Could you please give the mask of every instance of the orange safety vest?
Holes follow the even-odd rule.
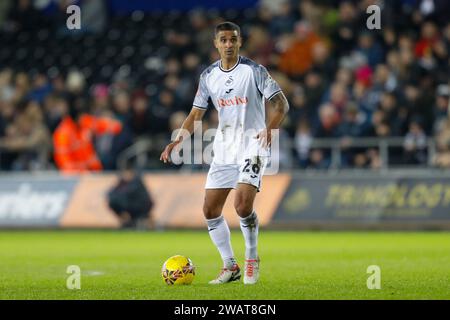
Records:
[[[70,116],[66,116],[57,127],[53,135],[54,155],[54,159],[57,166],[62,172],[75,172],[98,171],[102,170],[102,165],[96,154],[92,141],[92,134],[99,135],[109,133],[118,134],[122,129],[121,122],[107,118],[101,118],[86,114],[80,117],[78,126]]]

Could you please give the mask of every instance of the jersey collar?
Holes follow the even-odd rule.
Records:
[[[241,56],[238,56],[238,59],[235,65],[229,69],[227,70],[223,69],[222,66],[222,62],[220,59],[219,63],[219,67],[221,71],[226,72],[230,72],[234,70],[239,64],[241,60]]]

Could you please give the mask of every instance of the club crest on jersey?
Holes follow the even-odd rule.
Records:
[[[220,98],[222,99],[218,99],[218,105],[221,107],[235,106],[247,104],[248,102],[248,97],[241,97],[235,96],[234,98],[226,99]]]
[[[233,76],[229,76],[228,80],[225,82],[226,87],[227,86],[230,86],[233,82],[234,81],[232,77]]]

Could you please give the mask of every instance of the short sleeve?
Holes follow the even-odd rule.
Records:
[[[210,95],[206,85],[206,77],[203,73],[200,77],[198,88],[194,99],[193,106],[203,109],[207,109],[208,103],[208,99]]]
[[[270,75],[265,67],[261,65],[259,65],[256,72],[256,80],[258,88],[261,93],[265,98],[269,100],[279,92],[281,92],[281,89],[278,84]]]

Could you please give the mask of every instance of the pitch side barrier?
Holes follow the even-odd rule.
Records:
[[[17,175],[13,174],[6,174],[0,175],[0,228],[105,228],[114,229],[120,227],[118,219],[108,207],[106,197],[108,190],[117,182],[117,175],[113,173],[81,175],[59,175],[55,173],[45,173]],[[149,173],[143,175],[144,181],[155,203],[151,214],[155,228],[161,229],[170,228],[206,228],[205,222],[202,212],[206,173],[191,173],[187,174],[173,173]],[[260,221],[262,225],[268,225],[290,182],[290,175],[286,174],[266,177],[264,183],[267,187],[261,192],[255,205],[256,211],[261,212]],[[225,206],[223,213],[229,220],[231,227],[239,227],[239,221],[233,209],[234,192],[233,191]]]
[[[261,226],[276,229],[420,229],[450,229],[450,171],[429,170],[343,171],[298,171],[263,177],[262,191],[258,194],[255,204]],[[119,222],[107,206],[106,193],[115,184],[117,177],[114,173],[63,176],[52,172],[43,172],[36,174],[0,174],[0,228],[101,228],[112,229],[119,228]],[[157,229],[175,228],[205,228],[202,208],[206,173],[173,173],[144,173],[144,180],[155,203],[151,216]],[[240,223],[233,209],[234,195],[232,191],[223,211],[231,227],[238,228]]]
[[[421,229],[450,230],[450,172],[445,170],[425,169],[392,170],[372,171],[367,170],[331,171],[326,172],[314,171],[299,171],[292,174],[291,182],[283,197],[271,222],[270,226],[274,228],[309,229],[348,229],[352,230],[359,229],[413,230]]]

